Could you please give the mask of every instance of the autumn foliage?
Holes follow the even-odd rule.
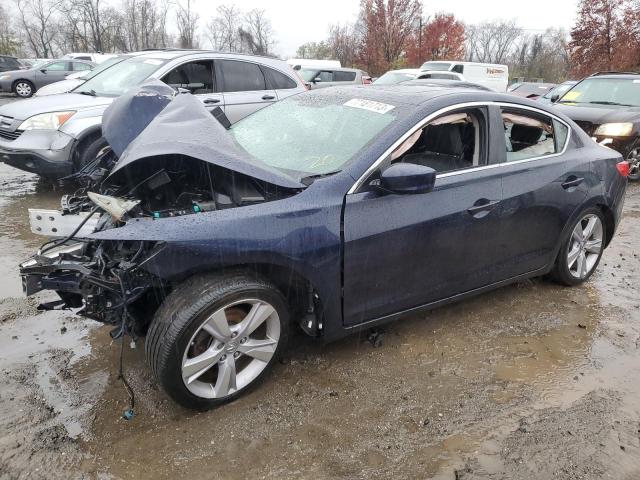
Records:
[[[577,77],[588,75],[596,71],[627,70],[637,70],[640,65],[640,2],[634,2],[622,0],[582,0],[579,5],[579,10],[576,25],[571,32],[571,40],[569,44],[572,73]]]
[[[407,61],[410,66],[419,66],[424,62],[428,60],[463,60],[465,56],[465,29],[464,24],[456,19],[453,14],[438,13],[424,24],[421,31],[414,32],[408,40],[406,47],[406,55]]]

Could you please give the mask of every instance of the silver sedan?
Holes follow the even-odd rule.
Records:
[[[95,67],[95,63],[86,61],[76,60],[60,59],[58,60],[48,60],[36,63],[30,69],[4,72],[0,74],[0,92],[14,93],[20,97],[25,98],[31,97],[40,87],[59,81],[64,80],[66,76],[72,73],[91,70]]]

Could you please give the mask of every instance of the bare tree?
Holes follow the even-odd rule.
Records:
[[[522,34],[522,29],[518,27],[515,20],[494,20],[481,23],[477,25],[470,25],[466,27],[467,37],[467,56],[470,61],[474,61],[490,63],[506,63],[509,59],[516,49],[517,43]]]
[[[239,31],[241,26],[242,16],[242,12],[234,5],[222,5],[217,7],[216,11],[216,15],[211,18],[207,25],[206,31],[206,35],[211,44],[212,48],[216,50],[234,52],[238,51],[240,47]]]
[[[59,2],[52,0],[16,0],[18,12],[24,38],[36,57],[43,58],[48,58],[54,55],[55,42],[58,35],[57,20],[56,16],[58,12]]]
[[[18,53],[20,44],[17,39],[16,33],[12,26],[12,21],[4,7],[5,6],[0,5],[0,54],[14,55]]]
[[[358,57],[360,40],[355,26],[351,24],[346,24],[342,26],[336,24],[329,27],[329,37],[327,41],[331,52],[331,57],[340,61],[343,66],[351,67],[356,65]]]
[[[61,24],[61,33],[62,37],[58,42],[64,49],[86,51],[112,51],[121,43],[118,37],[123,19],[122,14],[114,8],[105,4],[103,0],[66,0],[60,3],[59,8],[63,16]]]
[[[274,33],[269,19],[266,15],[265,9],[254,9],[246,13],[244,25],[240,29],[239,33],[242,46],[240,50],[259,55],[271,55],[275,44]]]
[[[120,42],[119,49],[126,51],[133,51],[152,48],[163,48],[168,46],[169,42],[166,25],[167,25],[168,9],[167,3],[160,3],[155,0],[125,0],[122,6],[123,18],[121,28],[118,35]]]
[[[181,48],[198,48],[198,43],[196,35],[197,30],[197,26],[199,19],[199,15],[194,11],[193,6],[195,2],[194,0],[186,0],[184,3],[179,1],[176,5],[176,17],[178,32],[178,41]]]

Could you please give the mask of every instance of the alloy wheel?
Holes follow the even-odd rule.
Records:
[[[32,88],[31,85],[25,82],[20,82],[16,84],[15,91],[18,96],[23,97],[27,97],[31,96],[32,92]]]
[[[594,214],[587,214],[576,225],[569,240],[569,246],[567,256],[567,266],[569,271],[572,276],[578,279],[585,279],[593,270],[597,263],[603,248],[603,234],[604,230],[600,218]]]
[[[627,161],[629,162],[629,171],[628,178],[633,181],[640,180],[640,146],[632,150],[627,157]]]
[[[206,318],[196,330],[185,350],[182,362],[182,378],[185,385],[191,393],[201,398],[222,399],[244,388],[254,381],[267,366],[276,351],[280,337],[280,319],[275,308],[264,300],[244,299],[227,305],[217,310]]]

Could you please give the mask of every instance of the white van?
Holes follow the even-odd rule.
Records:
[[[486,87],[498,92],[506,92],[509,78],[508,66],[504,65],[469,62],[449,61],[427,61],[421,67],[421,71],[449,71],[461,74],[466,81],[478,84]]]

